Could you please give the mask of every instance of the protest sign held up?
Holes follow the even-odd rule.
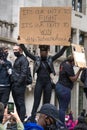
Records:
[[[76,66],[81,67],[86,67],[86,60],[84,47],[80,45],[74,44],[72,44],[72,51],[74,56],[75,64]]]
[[[71,33],[71,7],[22,7],[20,10],[20,19],[19,30],[19,34],[21,38],[25,39],[25,43],[31,44],[35,44],[35,45],[39,44],[52,45],[70,45],[69,41],[68,41],[70,37]]]

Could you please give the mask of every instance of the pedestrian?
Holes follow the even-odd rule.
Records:
[[[82,69],[80,68],[76,74],[75,73],[73,68],[74,66],[74,59],[72,55],[69,56],[69,57],[60,64],[59,73],[59,77],[58,81],[56,85],[56,89],[55,89],[59,104],[59,118],[64,124],[65,122],[65,113],[68,108],[69,102],[70,104],[71,95],[71,91],[73,87],[73,83],[77,80],[80,73]]]
[[[23,52],[19,45],[15,45],[13,48],[14,54],[16,57],[16,59],[13,66],[13,69],[11,77],[12,84],[11,91],[12,89],[12,94],[16,107],[18,114],[22,122],[23,122],[26,114],[25,99],[25,95],[26,83],[27,75],[28,67],[29,63],[27,59],[23,54]]]
[[[81,112],[80,116],[86,117],[86,109],[83,109]]]
[[[55,76],[55,71],[54,69],[53,62],[62,55],[63,55],[64,51],[66,50],[67,46],[63,47],[56,55],[52,56],[48,56],[48,54],[49,46],[47,45],[39,45],[40,52],[40,56],[36,56],[30,53],[24,45],[25,44],[20,44],[20,46],[23,50],[26,55],[27,56],[33,60],[35,61],[34,68],[34,74],[37,73],[37,78],[35,87],[34,92],[34,101],[32,110],[30,120],[32,121],[30,122],[35,122],[35,118],[37,110],[39,106],[42,94],[43,91],[43,104],[48,103],[50,103],[51,95],[52,91],[52,87],[50,75],[52,72]]]
[[[17,124],[17,130],[24,130],[24,127],[17,113],[17,112],[12,113],[12,111],[9,115],[7,112],[7,108],[4,109],[4,105],[1,101],[0,103],[0,130],[6,130],[4,126],[4,125],[9,119],[10,118],[12,117],[16,119],[15,120]],[[15,130],[15,129],[14,128],[14,130]]]
[[[78,117],[78,122],[76,126],[75,125],[74,130],[87,130],[87,122],[85,121],[85,117],[81,116]]]
[[[34,123],[28,122],[24,124],[25,128],[25,130],[67,130],[67,129],[62,127],[61,129],[57,124],[59,121],[60,123],[59,118],[59,114],[57,108],[52,104],[47,103],[47,104],[42,105],[41,109],[38,111],[39,116],[37,122],[38,123]]]
[[[4,103],[5,108],[6,107],[9,99],[10,91],[11,83],[10,78],[12,69],[12,65],[10,61],[7,60],[8,52],[8,48],[2,47],[0,49],[0,102]]]

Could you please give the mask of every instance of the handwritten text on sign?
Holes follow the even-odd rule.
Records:
[[[24,38],[28,44],[36,44],[59,45],[69,45],[68,39],[69,41],[71,30],[71,8],[59,7],[22,7],[20,11],[20,19],[19,32],[20,37]]]

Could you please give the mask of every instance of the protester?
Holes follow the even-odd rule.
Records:
[[[10,116],[7,112],[7,107],[4,112],[4,104],[0,102],[0,130],[6,130],[4,126],[4,125],[9,119],[9,117],[11,117],[15,118],[17,125],[17,130],[24,130],[24,127],[17,113],[18,112],[12,113],[11,111]]]
[[[76,126],[75,125],[74,130],[87,130],[87,122],[85,121],[85,117],[81,116],[78,117],[78,122]]]
[[[59,125],[57,124],[62,122],[59,121],[59,114],[57,108],[53,105],[48,103],[43,105],[42,106],[40,110],[39,112],[38,110],[39,116],[37,122],[38,123],[34,123],[28,122],[24,124],[25,128],[25,130],[68,130],[66,128],[62,126],[62,127]]]
[[[84,117],[86,117],[86,109],[83,109],[80,115]]]
[[[84,85],[83,88],[86,98],[87,98],[87,69],[85,67],[84,70],[82,72],[80,79]]]
[[[67,109],[70,102],[71,96],[71,91],[73,87],[73,84],[77,79],[82,69],[80,68],[76,74],[74,72],[74,68],[73,70],[74,64],[74,59],[72,55],[70,56],[60,64],[59,75],[59,79],[56,85],[56,94],[58,99],[59,105],[59,118],[64,124],[65,122],[65,113]]]
[[[10,91],[10,87],[11,83],[10,78],[12,67],[12,66],[11,62],[7,60],[8,53],[8,49],[4,47],[3,47],[1,48],[0,49],[0,102],[3,102],[5,107],[6,107],[7,104],[9,99]]]
[[[27,56],[31,58],[31,59],[35,61],[34,68],[34,74],[37,73],[37,78],[35,87],[34,92],[34,101],[32,110],[31,115],[31,119],[30,117],[31,122],[35,122],[35,118],[38,107],[40,103],[42,93],[43,91],[43,104],[48,103],[50,103],[51,96],[52,90],[51,80],[50,75],[52,72],[55,76],[55,71],[53,66],[53,62],[63,54],[67,47],[66,46],[61,49],[60,52],[59,51],[56,55],[52,56],[48,56],[48,54],[49,46],[47,45],[41,45],[39,46],[40,50],[40,56],[36,56],[30,53],[24,45],[25,44],[20,44],[20,46],[23,50],[26,55]]]
[[[16,44],[13,48],[14,54],[17,58],[16,59],[13,66],[13,70],[11,78],[12,84],[12,94],[16,107],[18,114],[22,122],[23,122],[26,114],[25,101],[25,96],[26,82],[28,67],[29,64],[27,59],[23,54],[23,52],[21,48],[17,45]]]
[[[10,130],[17,130],[17,125],[16,121],[14,117],[10,117],[9,122],[8,124],[7,122],[7,128],[5,129]]]

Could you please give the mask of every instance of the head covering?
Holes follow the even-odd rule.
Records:
[[[40,111],[37,112],[39,113],[45,114],[57,121],[59,121],[59,113],[57,109],[54,105],[50,104],[46,103],[48,104],[44,104],[41,108]]]
[[[40,51],[48,51],[49,49],[49,45],[39,45]]]

